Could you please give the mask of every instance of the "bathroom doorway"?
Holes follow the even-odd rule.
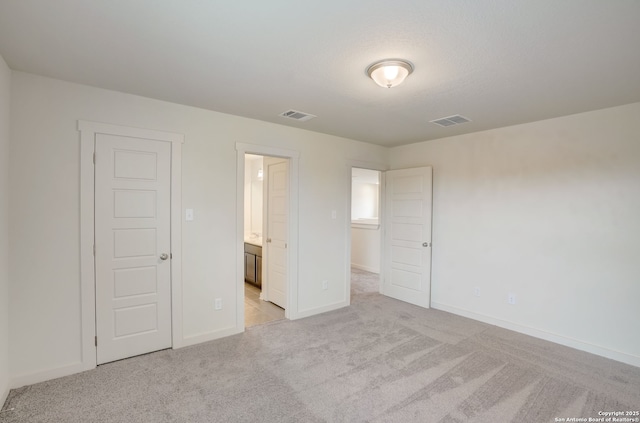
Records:
[[[289,180],[289,159],[254,154],[245,154],[244,199],[244,313],[245,328],[285,318],[287,283],[288,212]]]

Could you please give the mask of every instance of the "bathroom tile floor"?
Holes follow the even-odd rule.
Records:
[[[281,308],[270,302],[261,300],[260,297],[261,290],[255,286],[245,282],[245,327],[253,326],[277,320],[284,319],[284,309]]]

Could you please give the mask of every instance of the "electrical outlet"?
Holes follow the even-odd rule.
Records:
[[[188,221],[193,221],[194,219],[194,210],[192,209],[186,209],[185,212],[185,220]]]
[[[474,296],[476,297],[480,297],[480,287],[475,287],[474,290]]]
[[[322,283],[322,288],[323,290],[327,290],[328,288],[328,282],[327,280],[323,280]]]
[[[220,298],[216,298],[215,301],[214,306],[215,310],[221,310],[222,308],[222,299]]]
[[[508,296],[508,304],[513,305],[517,304],[516,303],[516,295],[513,293],[509,293]]]

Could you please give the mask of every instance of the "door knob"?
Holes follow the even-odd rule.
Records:
[[[162,253],[160,256],[160,259],[162,260],[166,260],[170,257],[169,256],[167,253]]]
[[[422,246],[424,247],[428,247],[431,245],[427,242],[423,242]]]
[[[272,242],[271,238],[267,238],[266,241],[267,243],[271,243]]]

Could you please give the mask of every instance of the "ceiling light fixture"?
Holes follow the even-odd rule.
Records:
[[[413,73],[414,67],[410,62],[399,59],[387,59],[372,64],[367,68],[366,72],[370,78],[380,86],[386,88],[391,88],[401,84],[409,74]]]

